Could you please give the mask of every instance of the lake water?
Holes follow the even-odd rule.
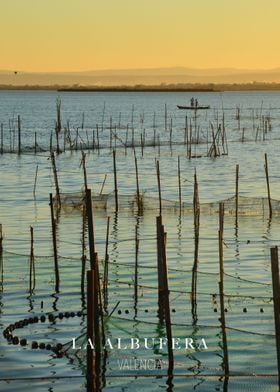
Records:
[[[83,238],[83,213],[73,202],[75,194],[83,190],[84,182],[81,160],[81,148],[86,154],[87,182],[94,195],[104,194],[105,204],[101,209],[94,203],[94,231],[101,275],[104,269],[107,221],[110,215],[109,239],[108,312],[104,319],[106,336],[114,343],[108,350],[103,365],[102,391],[184,391],[189,390],[278,391],[278,382],[270,262],[270,249],[280,242],[280,205],[279,158],[280,136],[280,92],[244,92],[196,93],[199,103],[212,106],[210,110],[192,111],[178,110],[177,105],[189,104],[192,93],[60,93],[49,91],[0,91],[1,165],[0,221],[4,232],[0,287],[0,331],[13,323],[31,317],[75,311],[76,317],[66,317],[31,323],[14,331],[13,335],[27,339],[27,346],[13,345],[0,335],[0,391],[85,391],[86,351],[83,344],[86,328],[86,298],[81,289]],[[181,347],[174,350],[174,377],[168,381],[167,372],[168,358],[166,348],[143,348],[144,337],[157,341],[166,336],[165,328],[159,324],[158,315],[156,218],[159,212],[156,160],[160,168],[163,225],[167,236],[166,245],[172,328],[173,337],[181,339]],[[49,196],[56,193],[50,156],[50,143],[55,151],[56,102],[60,97],[62,129],[59,135],[59,146],[62,151],[56,158],[60,192],[69,196],[60,210],[57,225],[60,282],[59,293],[55,288],[55,282]],[[219,293],[218,204],[235,196],[236,164],[239,164],[239,218],[236,226],[234,200],[225,204],[224,235],[224,272],[225,314],[230,378],[225,380]],[[200,206],[200,220],[196,301],[196,318],[193,312],[191,297],[192,277],[195,250],[193,208],[194,172],[197,172]],[[69,350],[62,358],[45,349],[31,349],[32,340],[47,344],[61,343]],[[35,288],[29,291],[30,225],[34,228]],[[135,154],[137,158],[140,192],[143,199],[144,212],[139,215],[135,203],[136,182],[135,169]],[[267,157],[273,214],[269,220],[264,153]],[[113,161],[113,148],[116,152],[119,211],[115,211]],[[207,349],[193,350],[184,347],[185,338],[207,341]],[[178,158],[180,156],[182,211],[180,215],[178,181]],[[21,137],[20,154],[18,154],[18,116],[20,116]],[[213,134],[218,157],[208,156],[213,144]],[[131,338],[140,340],[140,349],[130,347]],[[89,269],[88,240],[85,233],[87,261],[85,269]],[[127,349],[115,345],[119,337]],[[76,340],[76,348],[71,347],[72,339]],[[38,171],[34,195],[36,167]]]

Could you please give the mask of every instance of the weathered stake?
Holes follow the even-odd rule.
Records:
[[[56,228],[56,223],[54,215],[53,201],[53,197],[51,193],[50,194],[50,201],[51,217],[52,233],[53,247],[54,257],[55,277],[55,289],[57,293],[59,290],[60,279],[59,275],[58,258],[57,247]]]
[[[54,178],[56,191],[56,195],[58,207],[60,208],[61,206],[60,192],[59,188],[57,172],[56,165],[55,156],[53,152],[51,152],[51,159],[53,171]]]
[[[156,163],[157,179],[158,186],[159,202],[159,213],[161,217],[162,214],[162,203],[161,194],[161,190],[160,173],[159,162],[157,159]]]
[[[91,269],[95,269],[95,242],[94,237],[93,218],[92,205],[91,190],[87,188],[86,193],[86,211],[88,226],[89,247]]]
[[[278,247],[273,247],[275,248],[271,248],[271,259],[272,281],[273,294],[274,308],[274,317],[275,327],[276,349],[277,355],[278,373],[278,384],[280,389],[280,301],[279,294],[280,290],[279,271],[279,266]]]

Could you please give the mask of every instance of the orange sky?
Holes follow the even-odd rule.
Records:
[[[176,0],[59,0],[0,0],[0,69],[27,71],[76,71],[100,69],[165,67],[176,66],[203,68],[229,67],[258,69],[280,67],[280,0],[202,0],[198,1]]]

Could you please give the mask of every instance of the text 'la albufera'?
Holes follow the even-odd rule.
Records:
[[[139,349],[152,350],[156,348],[161,350],[166,348],[168,345],[168,338],[137,338],[133,337],[128,339],[123,338],[119,338],[113,339],[107,338],[103,347],[104,349],[117,350],[137,350]],[[190,337],[183,338],[179,338],[175,337],[171,339],[172,350],[192,350],[194,351],[207,350],[208,348],[205,338],[198,339],[188,338]],[[77,345],[76,338],[72,338],[72,349],[77,349],[81,350],[89,348],[93,350],[95,349],[93,342],[89,339],[81,346]]]

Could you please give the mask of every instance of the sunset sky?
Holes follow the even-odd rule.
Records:
[[[182,0],[11,0],[0,0],[0,69],[43,72],[96,70],[101,69],[166,67],[179,66],[199,68],[216,68],[225,67],[263,69],[280,67],[280,0],[202,0],[198,1]]]

